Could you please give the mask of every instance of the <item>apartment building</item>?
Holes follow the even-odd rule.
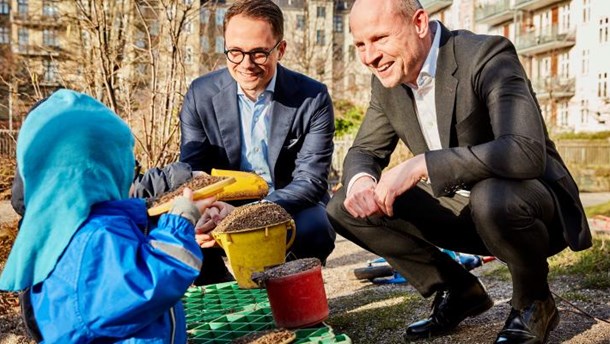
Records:
[[[61,68],[73,68],[73,58],[69,56],[70,48],[65,33],[68,26],[66,17],[59,15],[65,8],[67,3],[55,0],[40,0],[36,1],[20,0],[0,0],[0,59],[2,63],[0,74],[0,128],[13,129],[20,125],[21,116],[11,116],[15,113],[23,113],[31,104],[36,95],[45,94],[54,90],[59,86],[62,78],[72,79],[70,75],[61,73]],[[14,96],[21,93],[22,97]]]
[[[610,1],[604,0],[422,0],[422,4],[431,13],[433,18],[440,19],[450,28],[465,28],[475,32],[502,35],[512,40],[534,88],[549,130],[553,132],[573,131],[578,132],[610,131],[610,95],[608,89],[610,65],[603,60],[610,52],[609,29]]]
[[[433,18],[441,20],[449,29],[465,28],[475,32],[503,35],[512,40],[535,89],[548,127],[553,131],[593,131],[610,130],[610,95],[608,89],[610,64],[604,63],[604,57],[610,53],[610,2],[606,0],[419,0]],[[20,119],[32,100],[61,86],[92,84],[89,90],[96,96],[104,96],[102,71],[84,67],[96,52],[93,34],[83,29],[83,21],[77,13],[93,3],[88,0],[0,0],[0,59],[4,68],[0,69],[0,128],[18,127]],[[172,65],[172,52],[179,55],[180,73],[163,75],[156,82],[179,79],[181,88],[200,75],[225,66],[222,25],[226,11],[232,0],[179,0],[169,7],[162,7],[160,2],[149,2],[154,6],[142,15],[149,19],[146,27],[134,24],[137,30],[128,30],[120,57],[130,56],[111,71],[117,83],[137,77],[145,78],[155,57],[158,65]],[[285,38],[288,43],[287,53],[282,63],[288,67],[306,74],[327,84],[334,100],[348,100],[364,106],[369,99],[370,73],[359,61],[349,29],[349,10],[354,0],[274,0],[285,12]],[[176,35],[176,31],[168,21],[164,27],[159,18],[172,18],[180,13],[185,14],[179,36],[171,43],[160,43],[160,37]],[[115,0],[117,4],[139,3],[138,0]]]

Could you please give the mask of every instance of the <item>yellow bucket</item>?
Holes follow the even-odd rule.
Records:
[[[258,288],[257,284],[250,279],[253,272],[263,272],[266,267],[272,266],[284,263],[287,249],[293,244],[296,232],[296,227],[293,219],[285,222],[257,228],[250,228],[238,231],[219,233],[211,233],[218,243],[225,251],[239,287],[247,289]],[[286,240],[288,230],[291,230],[290,239]]]

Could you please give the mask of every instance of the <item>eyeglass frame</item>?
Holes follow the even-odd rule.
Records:
[[[224,53],[228,60],[232,63],[237,64],[241,64],[245,60],[245,56],[248,55],[252,63],[256,65],[261,65],[267,62],[269,57],[274,50],[279,47],[279,45],[285,40],[281,39],[270,50],[266,51],[263,49],[259,49],[259,48],[252,50],[246,52],[240,49],[226,49],[225,47]],[[236,62],[229,57],[229,53],[235,53],[237,52],[241,53],[241,60],[238,62]],[[263,53],[265,56],[265,60],[262,62],[256,62],[253,55],[258,53]]]

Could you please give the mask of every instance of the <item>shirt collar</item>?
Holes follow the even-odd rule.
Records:
[[[431,24],[435,25],[434,34],[434,38],[428,55],[421,69],[417,79],[417,85],[418,87],[422,86],[428,77],[434,78],[436,73],[436,68],[437,64],[440,41],[440,25],[438,21],[432,21]]]
[[[274,75],[267,86],[265,90],[262,94],[269,92],[272,94],[274,93],[275,85],[276,85],[277,73],[277,67],[274,74]],[[240,96],[244,96],[245,98],[245,94],[242,89],[238,83],[237,91],[237,95]]]

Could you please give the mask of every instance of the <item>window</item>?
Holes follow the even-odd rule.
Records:
[[[208,24],[209,22],[210,12],[207,8],[201,7],[200,12],[200,22],[203,24]]]
[[[81,35],[83,47],[88,48],[92,45],[91,44],[90,33],[87,31],[82,31],[82,33]]]
[[[29,32],[27,28],[19,28],[18,33],[18,39],[19,49],[22,51],[27,50],[27,48],[29,44]]]
[[[588,23],[591,17],[591,11],[590,4],[590,0],[583,0],[583,13],[582,19],[583,23]]]
[[[218,53],[224,53],[224,40],[222,36],[217,36],[215,40],[215,52]]]
[[[158,21],[153,21],[155,22],[150,23],[150,29],[149,27],[150,33],[151,35],[155,36],[159,35],[160,25]]]
[[[584,99],[582,100],[581,101],[580,120],[581,124],[587,124],[588,122],[589,113],[588,104],[588,99]]]
[[[344,26],[343,21],[343,17],[339,15],[335,15],[333,18],[333,24],[334,32],[338,32],[339,33],[343,32]]]
[[[190,21],[183,23],[183,27],[184,33],[189,34],[191,34],[193,31],[193,23]]]
[[[608,77],[607,72],[603,73],[599,73],[598,76],[598,97],[603,98],[607,98],[608,96],[608,87],[607,85],[608,81]]]
[[[326,16],[326,8],[322,6],[317,6],[316,11],[316,16],[319,18],[325,18]]]
[[[28,4],[27,0],[18,0],[18,4],[17,2],[18,8],[18,13],[21,15],[27,15],[28,13]]]
[[[570,6],[568,3],[567,5],[559,7],[559,33],[561,33],[568,32],[570,28],[571,23],[570,22],[571,17]]]
[[[558,55],[559,65],[559,73],[558,73],[560,78],[568,78],[570,74],[570,61],[569,54],[567,53],[562,53]]]
[[[56,16],[57,14],[57,8],[55,3],[49,0],[45,0],[43,3],[43,9],[42,9],[44,17],[45,16]]]
[[[9,0],[0,0],[0,14],[9,14],[10,9],[9,6]]]
[[[217,26],[222,26],[223,24],[224,18],[226,13],[226,9],[220,8],[216,10],[216,14],[215,23]]]
[[[343,59],[343,46],[341,45],[336,44],[338,45],[333,44],[333,59],[339,61]]]
[[[296,18],[296,29],[303,30],[305,27],[305,16],[303,15],[297,15]]]
[[[569,122],[569,116],[568,105],[566,102],[562,102],[558,104],[558,110],[559,114],[558,115],[559,125],[563,127],[564,127],[568,126]]]
[[[586,49],[582,51],[581,71],[582,75],[587,75],[589,70],[589,51],[590,50]]]
[[[144,49],[146,46],[145,33],[141,31],[137,31],[135,34],[135,43],[134,43],[137,48]]]
[[[0,44],[6,44],[10,43],[10,35],[9,28],[0,26]]]
[[[599,22],[599,39],[600,43],[603,43],[608,42],[609,34],[609,18],[607,17],[602,17]]]
[[[187,64],[191,64],[193,61],[193,49],[191,46],[187,46],[185,49],[184,59],[184,63]]]
[[[51,29],[44,29],[43,32],[43,45],[45,46],[54,47],[58,46],[57,37],[57,33],[55,30]]]
[[[354,61],[356,58],[356,53],[354,44],[349,46],[349,51],[348,55],[349,61]]]
[[[48,83],[53,83],[57,82],[58,78],[58,70],[57,61],[47,60],[43,62],[44,70],[44,81]]]
[[[210,46],[208,38],[209,37],[203,36],[200,37],[201,50],[202,52],[207,53],[210,51]]]
[[[316,33],[316,45],[324,46],[325,44],[325,37],[324,30],[317,30]]]

